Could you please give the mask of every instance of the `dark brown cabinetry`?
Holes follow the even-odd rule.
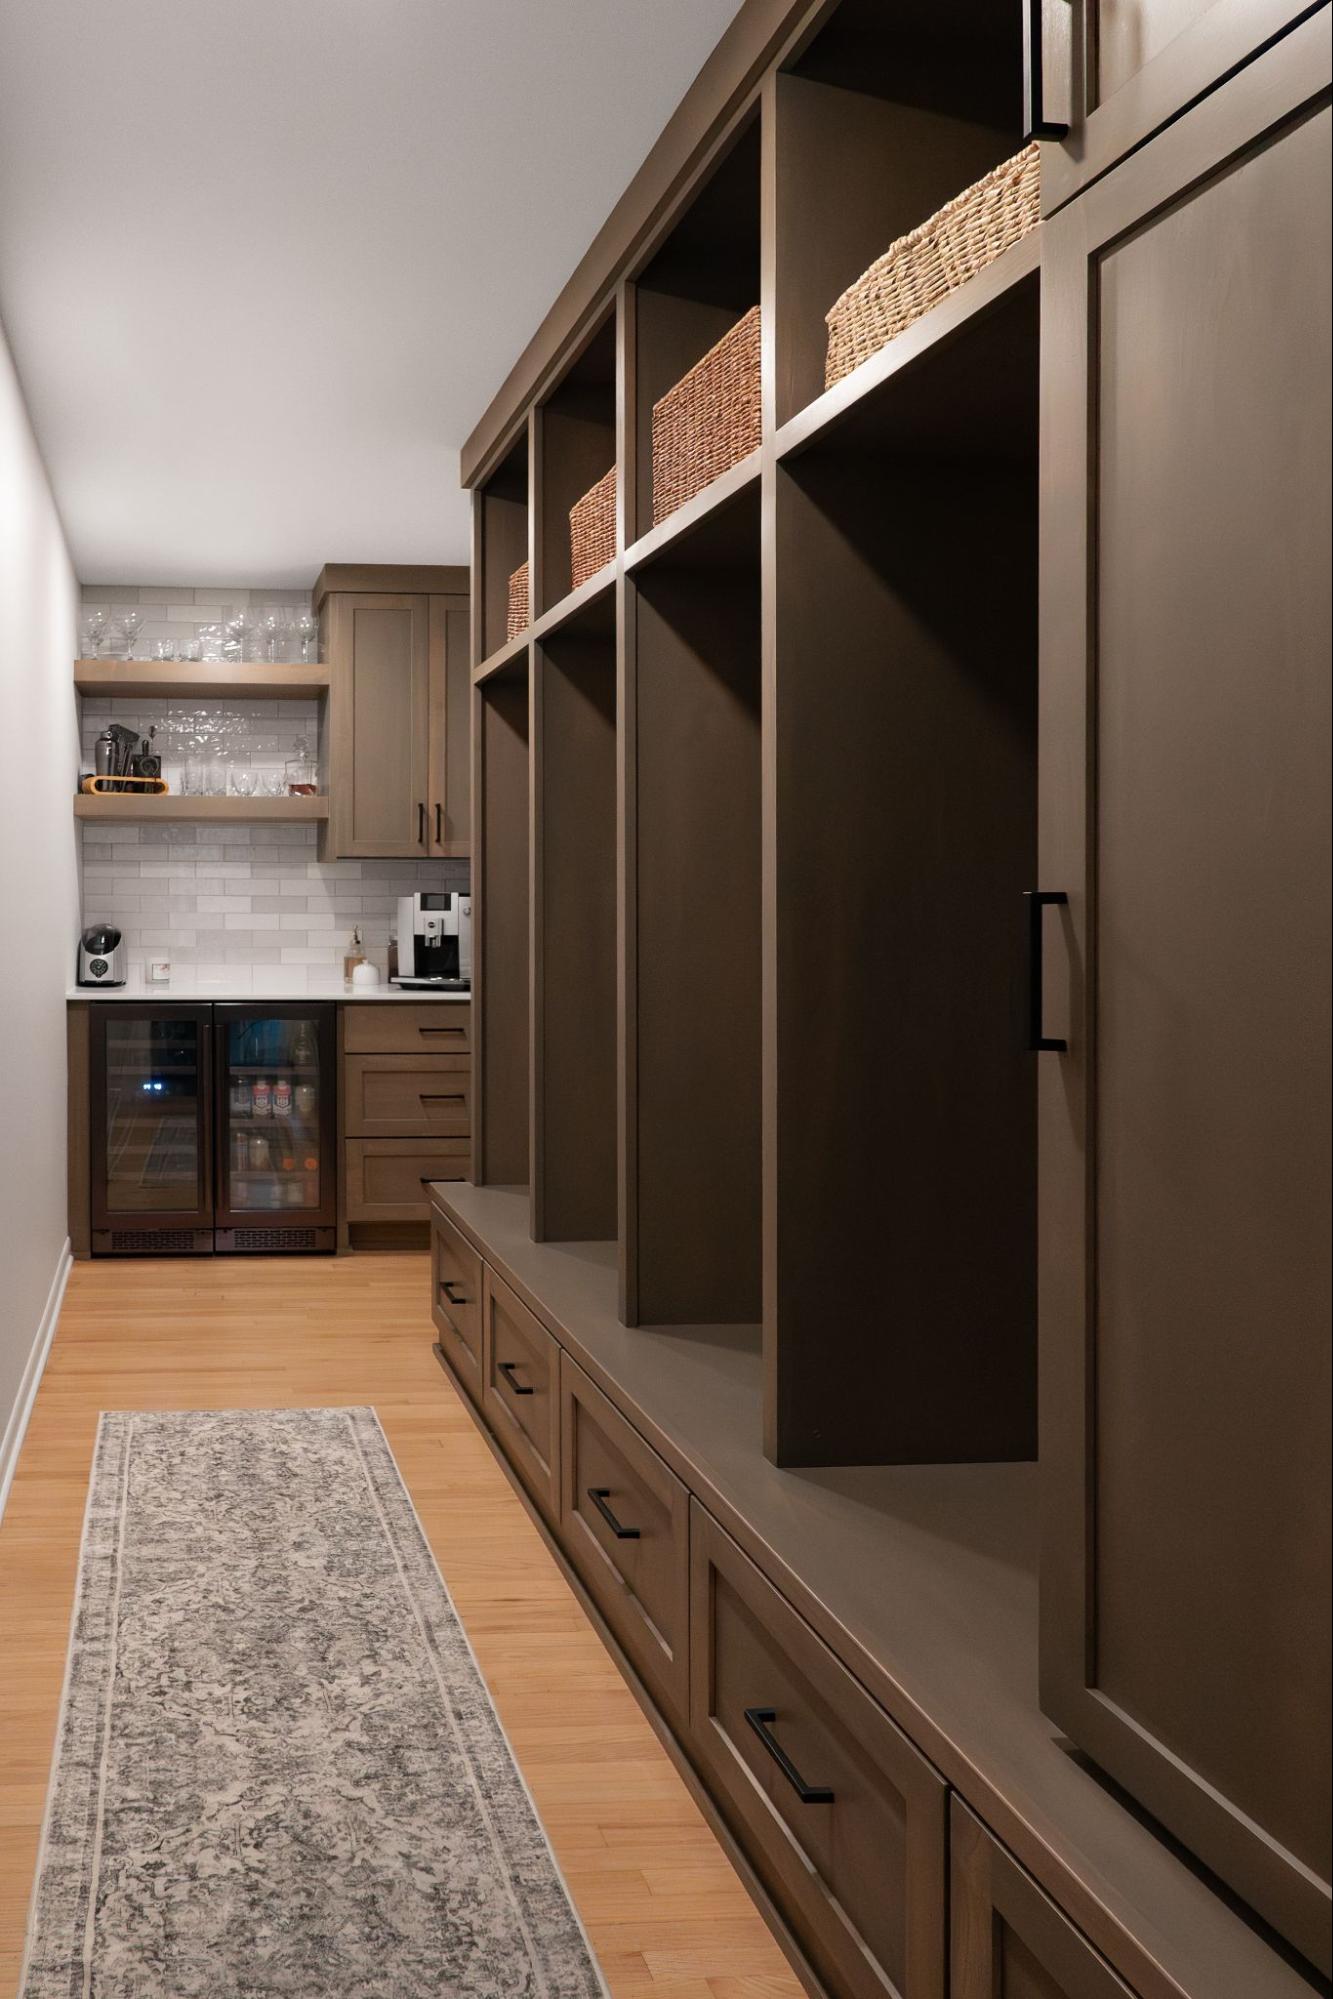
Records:
[[[960,1872],[954,1981],[988,1999],[1251,1999],[1304,1992],[1327,1954],[1328,1550],[1328,670],[1328,8],[1289,0],[790,0],[748,0],[462,454],[476,517],[477,1184],[436,1198],[569,1359],[559,1542],[628,1662],[831,1993],[939,1989],[945,1944],[909,1850],[911,1757],[975,1811],[990,1870],[975,1908]],[[883,252],[1021,144],[1026,27],[1039,32],[1044,220],[826,387],[828,309]],[[758,298],[761,444],[671,513],[653,518],[652,403]],[[674,1628],[667,1644],[570,1451],[654,1518],[633,1441],[692,1495],[691,1715],[680,1735]],[[561,553],[568,501],[613,443],[622,518],[613,562],[574,591]],[[487,1421],[530,1491],[532,1442],[492,1383]],[[530,623],[507,635],[506,582],[531,560]]]
[[[950,1818],[951,1876],[950,1999],[1134,1999],[1130,1990],[1026,1873],[957,1798],[952,1799]]]
[[[1315,9],[1307,0],[1023,0],[1034,46],[1041,50],[1031,108],[1039,129],[1068,129],[1043,150],[1043,208],[1050,213]]]
[[[323,571],[314,591],[330,678],[323,755],[328,777],[330,816],[321,836],[325,858],[413,858],[468,854],[470,846],[470,695],[467,576],[464,570],[381,571],[332,564]],[[395,577],[415,582],[416,588],[392,588]]]
[[[1041,1057],[1043,1458],[1049,1489],[1043,1666],[1044,1706],[1074,1739],[1323,1969],[1328,1970],[1329,1154],[1328,544],[1330,115],[1326,13],[1291,36],[1052,222],[1046,238],[1041,881],[1070,900],[1047,918],[1048,1026],[1069,1052]]]

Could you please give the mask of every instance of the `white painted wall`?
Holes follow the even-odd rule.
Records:
[[[7,736],[0,762],[0,1506],[4,1497],[22,1417],[58,1301],[67,1256],[65,990],[74,960],[79,904],[72,798],[77,773],[78,745],[72,674],[77,618],[77,589],[61,525],[3,332],[0,328],[0,725]]]

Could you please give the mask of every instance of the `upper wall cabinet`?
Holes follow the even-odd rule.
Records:
[[[1047,224],[1044,258],[1040,886],[1062,897],[1045,915],[1046,1012],[1040,1108],[1042,1464],[1049,1505],[1043,1578],[1043,1705],[1059,1726],[1307,1956],[1329,1971],[1329,841],[1329,17],[1323,9]]]
[[[469,853],[470,693],[467,572],[461,569],[327,566],[315,587],[330,681],[323,756],[328,776],[330,815],[321,852],[325,858],[422,858]]]
[[[1023,0],[1027,38],[1027,111],[1034,134],[1054,140],[1043,161],[1043,207],[1049,213],[1314,9],[1308,0]]]

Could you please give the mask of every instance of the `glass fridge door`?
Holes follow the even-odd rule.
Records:
[[[91,1128],[94,1247],[103,1250],[211,1248],[212,1219],[209,1101],[209,1008],[201,1007],[147,1008],[131,1003],[109,1003],[93,1009],[93,1100]],[[144,1234],[162,1239],[139,1242]]]
[[[262,1241],[263,1229],[320,1226],[333,1227],[336,1221],[333,1163],[334,1062],[331,1006],[216,1006],[215,1013],[218,1047],[218,1227],[242,1234],[243,1240],[219,1238],[219,1248],[328,1247],[324,1242]]]

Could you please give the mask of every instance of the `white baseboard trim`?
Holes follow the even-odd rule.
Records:
[[[22,1445],[55,1332],[72,1264],[70,1241],[66,1238],[59,1254],[57,1266],[20,1384],[15,1403],[0,1439],[0,1520],[4,1513]]]

